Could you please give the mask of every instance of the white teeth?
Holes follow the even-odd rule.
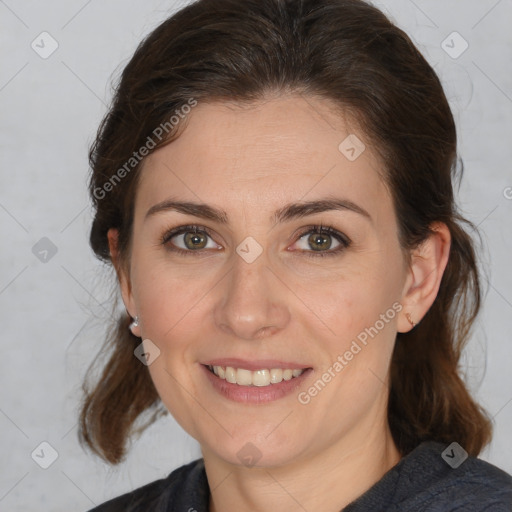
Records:
[[[236,382],[240,385],[248,386],[252,384],[252,372],[248,370],[240,368],[236,370]]]
[[[270,373],[268,369],[263,369],[254,372],[250,372],[252,373],[252,384],[255,386],[268,386],[270,383]]]
[[[231,367],[226,367],[225,374],[225,380],[226,380],[231,383],[236,383],[236,377],[237,373],[235,369]]]
[[[220,378],[232,383],[244,386],[256,386],[260,387],[272,384],[278,384],[284,380],[287,381],[300,376],[304,371],[304,369],[282,369],[278,368],[272,369],[263,369],[255,371],[239,368],[216,366],[209,366],[211,371]]]
[[[274,384],[281,382],[283,379],[283,370],[279,369],[273,369],[271,370],[270,371],[270,381],[273,385]]]

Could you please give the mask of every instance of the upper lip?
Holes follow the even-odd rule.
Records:
[[[280,360],[268,359],[254,360],[247,360],[236,358],[219,358],[206,361],[202,363],[206,366],[217,366],[239,368],[245,369],[253,371],[264,369],[299,369],[310,368],[310,365],[300,363],[288,362]]]

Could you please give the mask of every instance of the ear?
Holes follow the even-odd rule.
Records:
[[[451,243],[451,236],[448,227],[443,223],[438,222],[431,225],[433,232],[422,244],[412,251],[408,274],[405,283],[401,303],[403,307],[400,314],[397,325],[398,332],[409,332],[413,327],[407,316],[417,325],[432,305],[438,293],[442,277],[448,262]]]
[[[118,245],[119,232],[118,229],[112,228],[108,230],[107,235],[111,259],[117,275],[120,287],[123,302],[128,314],[134,319],[137,315],[137,309],[134,302],[131,285],[129,273],[121,260]],[[131,328],[133,335],[140,336],[140,326],[135,326]]]

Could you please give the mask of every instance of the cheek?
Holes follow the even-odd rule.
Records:
[[[330,361],[324,371],[337,361],[344,367],[335,374],[343,377],[336,380],[337,384],[331,389],[333,393],[350,396],[358,396],[361,403],[380,391],[380,386],[386,378],[396,336],[396,323],[398,314],[402,307],[399,301],[403,274],[399,258],[394,255],[392,260],[386,253],[390,249],[383,249],[362,255],[358,258],[359,268],[355,264],[350,268],[358,270],[351,272],[347,271],[342,279],[333,280],[328,288],[328,292],[321,293],[317,290],[311,301],[323,305],[319,310],[322,319],[332,332],[325,339],[330,357]]]
[[[325,322],[336,335],[324,338],[329,341],[327,349],[330,355],[330,366],[336,361],[343,363],[343,374],[348,377],[343,382],[351,387],[357,387],[368,378],[368,369],[372,369],[378,375],[385,376],[389,359],[392,353],[396,332],[396,310],[390,300],[385,300],[376,293],[371,294],[371,289],[365,289],[359,286],[345,291],[344,297],[338,301],[337,307],[332,309],[330,316],[325,316]]]
[[[323,320],[335,334],[324,337],[325,348],[329,355],[329,359],[318,373],[318,379],[323,380],[322,373],[326,372],[325,378],[329,379],[334,373],[333,384],[329,384],[329,391],[323,395],[322,401],[343,403],[346,411],[364,411],[382,392],[387,376],[396,336],[396,318],[401,307],[393,280],[377,279],[366,273],[365,278],[347,282],[342,285],[333,287],[332,294],[322,310]],[[338,418],[339,412],[326,408],[326,414],[333,422]]]
[[[151,255],[141,255],[133,272],[134,294],[136,298],[145,335],[152,335],[160,339],[164,339],[172,335],[173,331],[187,323],[189,317],[200,304],[201,298],[211,286],[208,281],[208,275],[199,276],[181,267],[171,265],[161,257],[156,258]]]
[[[194,419],[201,411],[194,411],[195,403],[189,396],[197,396],[196,383],[193,377],[194,365],[197,359],[197,345],[200,339],[198,332],[202,324],[201,319],[205,316],[203,297],[207,286],[199,277],[188,276],[170,269],[168,264],[153,262],[144,269],[140,269],[134,280],[134,291],[137,299],[141,320],[142,336],[153,341],[160,351],[159,357],[148,367],[152,380],[163,403],[178,423],[194,437],[198,435]]]
[[[402,279],[398,266],[391,262],[383,259],[380,254],[375,254],[375,258],[370,259],[356,271],[346,272],[343,276],[325,283],[325,287],[318,287],[310,289],[308,299],[312,305],[316,306],[320,316],[331,329],[337,337],[346,341],[355,337],[366,328],[374,325],[399,299]],[[393,308],[386,317],[386,324],[394,324],[395,312]]]

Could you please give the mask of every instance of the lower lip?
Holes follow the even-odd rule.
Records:
[[[270,384],[267,386],[243,386],[236,384],[230,383],[224,379],[220,378],[210,371],[205,365],[201,365],[209,381],[217,392],[223,396],[233,401],[244,403],[254,403],[258,404],[271,402],[282,398],[291,394],[298,389],[312,370],[311,368],[306,369],[302,374],[287,381],[284,380],[277,384]]]

